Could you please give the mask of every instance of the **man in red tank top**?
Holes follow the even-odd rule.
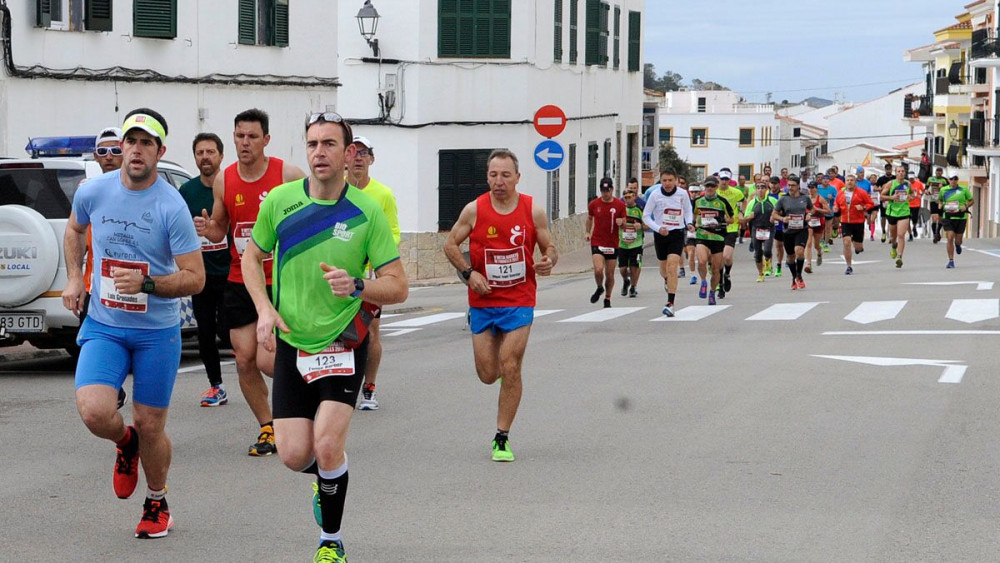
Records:
[[[269,376],[273,373],[274,355],[258,345],[256,334],[257,312],[252,300],[243,283],[241,257],[250,240],[250,234],[256,221],[260,205],[270,190],[282,184],[306,177],[302,170],[277,158],[265,156],[264,149],[270,141],[268,115],[260,109],[250,109],[238,114],[235,119],[234,140],[239,160],[217,175],[213,188],[214,202],[211,217],[206,209],[194,220],[198,235],[214,243],[230,237],[231,264],[223,301],[234,352],[241,390],[260,427],[257,441],[249,447],[249,456],[267,456],[276,452],[271,409],[268,400],[268,388],[261,371]],[[268,292],[271,284],[271,260],[264,262]]]
[[[497,431],[492,444],[493,461],[514,461],[508,434],[516,415],[522,393],[521,366],[531,327],[536,299],[536,275],[548,276],[559,258],[548,228],[545,210],[529,196],[519,193],[516,188],[520,177],[517,157],[508,150],[496,150],[489,156],[487,174],[490,191],[464,207],[444,246],[445,254],[469,285],[470,323],[476,369],[480,380],[488,385],[501,380],[497,418]],[[468,262],[459,247],[466,239],[470,240]],[[543,257],[536,263],[533,258],[536,245]]]
[[[624,224],[627,213],[625,203],[613,195],[613,183],[611,178],[605,177],[600,181],[600,196],[592,200],[588,206],[588,215],[585,228],[585,240],[590,241],[595,280],[597,288],[590,298],[590,303],[596,303],[604,293],[604,308],[611,308],[611,295],[614,285],[614,275],[619,247],[619,229]]]

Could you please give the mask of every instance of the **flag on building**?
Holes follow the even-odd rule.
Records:
[[[869,151],[864,159],[861,164],[861,166],[866,167],[870,166],[871,164],[871,159],[872,155],[870,151]]]

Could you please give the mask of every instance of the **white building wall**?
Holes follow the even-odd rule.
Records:
[[[200,77],[215,73],[232,74],[337,77],[337,36],[329,31],[338,18],[334,4],[321,0],[301,0],[291,4],[289,15],[290,45],[285,48],[237,44],[237,0],[187,0],[179,3],[176,39],[152,39],[132,36],[132,2],[114,2],[113,32],[67,31],[35,28],[35,3],[27,1],[8,3],[12,21],[12,50],[17,66],[41,65],[57,69],[80,67],[100,69],[116,66],[137,69],[149,69],[166,76]],[[227,154],[232,152],[233,117],[240,111],[256,106],[270,113],[272,137],[268,152],[305,167],[303,121],[312,110],[336,107],[336,88],[204,85],[176,83],[94,81],[10,78],[0,71],[0,155],[21,156],[29,136],[95,135],[103,126],[120,125],[128,110],[147,105],[164,115],[169,127],[167,159],[196,172],[189,144],[198,132],[216,132],[226,143]],[[234,155],[226,154],[226,164],[235,160]],[[199,120],[199,109],[208,115]],[[318,58],[315,53],[330,53]]]
[[[768,163],[772,166],[772,171],[777,173],[779,157],[779,121],[775,119],[772,112],[766,113],[728,113],[720,114],[702,113],[686,114],[660,113],[660,128],[672,128],[673,144],[681,158],[687,160],[691,165],[706,166],[706,173],[710,174],[728,166],[736,175],[739,165],[753,164],[753,173],[761,172],[763,164]],[[708,128],[708,142],[706,147],[691,146],[691,128]],[[753,147],[740,147],[738,141],[740,128],[753,128],[755,132]],[[764,143],[761,133],[762,128],[771,128],[771,137],[773,141],[769,144]]]
[[[520,157],[521,190],[545,202],[547,177],[534,163],[532,151],[543,138],[535,132],[531,121],[538,108],[549,103],[560,106],[570,120],[564,133],[556,138],[567,154],[560,171],[560,217],[569,216],[568,145],[577,143],[576,180],[576,214],[585,211],[587,199],[587,143],[596,142],[600,148],[598,177],[610,173],[619,185],[625,182],[628,133],[641,134],[643,98],[643,72],[628,72],[628,11],[643,11],[643,0],[613,1],[608,23],[613,26],[614,5],[621,6],[620,67],[614,71],[612,55],[606,68],[585,66],[585,13],[581,2],[578,26],[578,64],[569,65],[569,8],[564,4],[563,62],[553,62],[553,5],[549,2],[530,2],[527,9],[512,9],[511,59],[438,59],[437,0],[394,3],[391,10],[378,6],[382,15],[378,30],[381,64],[372,59],[372,51],[359,35],[355,18],[359,5],[340,3],[339,31],[342,37],[340,77],[344,85],[338,93],[339,112],[354,120],[379,118],[378,93],[393,79],[396,104],[385,123],[356,124],[355,130],[376,144],[376,161],[371,174],[394,189],[399,204],[401,229],[406,232],[438,231],[438,150],[508,148]],[[605,140],[611,140],[610,170],[603,170]],[[633,155],[635,177],[640,175],[638,143]],[[445,122],[499,122],[506,124],[452,125]],[[608,39],[609,51],[614,45],[613,30]]]
[[[871,101],[859,104],[826,118],[827,127],[829,134],[829,151],[832,152],[864,142],[891,149],[893,146],[924,137],[922,126],[918,132],[904,122],[902,118],[903,100],[906,94],[921,94],[924,89],[924,83],[916,83]]]

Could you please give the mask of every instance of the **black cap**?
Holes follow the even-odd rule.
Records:
[[[612,190],[613,188],[613,183],[610,179],[606,178],[600,182],[600,190]]]
[[[781,182],[781,178],[778,176],[771,176],[770,178],[770,182],[773,183],[777,184]]]
[[[713,177],[707,177],[703,183],[704,187],[718,187],[719,183],[717,179]]]

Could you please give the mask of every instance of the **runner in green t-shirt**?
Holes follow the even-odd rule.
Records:
[[[626,215],[625,222],[619,229],[619,259],[620,273],[623,279],[622,296],[627,294],[631,298],[637,297],[637,283],[641,273],[645,226],[642,219],[643,211],[637,204],[637,197],[638,181],[634,178],[628,182],[623,196],[626,206]]]
[[[904,167],[900,166],[895,169],[896,178],[889,182],[885,183],[881,191],[882,199],[885,203],[885,214],[889,224],[890,240],[891,244],[890,257],[896,259],[896,267],[901,268],[903,264],[903,255],[910,222],[910,213],[909,200],[913,192],[906,178],[907,173]]]
[[[719,195],[718,180],[711,177],[704,181],[705,195],[694,202],[693,207],[695,222],[698,259],[698,271],[702,281],[699,293],[700,298],[708,297],[708,305],[716,305],[716,288],[721,287],[722,279],[723,248],[725,248],[728,226],[734,222],[735,212],[729,201]],[[711,267],[711,285],[707,284],[709,263]],[[720,299],[725,294],[720,292]]]
[[[961,254],[963,238],[969,214],[968,210],[974,205],[974,197],[968,187],[959,185],[959,178],[956,174],[949,178],[949,184],[940,190],[940,206],[944,215],[942,225],[947,237],[947,252],[949,260],[946,267],[950,269],[955,267],[954,260],[954,253]]]
[[[367,331],[374,307],[403,302],[408,292],[406,276],[387,220],[381,206],[344,180],[345,162],[355,155],[350,126],[334,112],[311,114],[306,125],[306,153],[311,173],[307,178],[273,188],[263,202],[241,265],[246,287],[259,313],[256,332],[259,343],[268,351],[275,351],[273,394],[274,429],[281,442],[279,453],[285,465],[294,471],[318,474],[313,513],[322,529],[316,560],[338,560],[344,557],[340,531],[348,481],[348,467],[344,449],[350,421],[362,385],[368,345]],[[266,254],[273,251],[274,306],[268,299],[262,263]],[[364,280],[366,260],[374,267],[376,279]]]
[[[742,210],[742,203],[745,199],[745,194],[739,187],[729,185],[729,180],[731,173],[726,167],[719,172],[720,184],[717,194],[728,202],[731,208],[734,219],[726,228],[723,253],[723,272],[720,285],[717,289],[719,298],[724,298],[727,292],[731,291],[731,272],[733,264],[734,250],[739,236],[740,226],[738,218]]]
[[[938,167],[934,176],[927,179],[927,194],[929,202],[930,214],[932,223],[933,243],[936,244],[942,239],[941,232],[942,228],[941,221],[940,190],[949,183],[943,176],[944,172],[942,167]]]

